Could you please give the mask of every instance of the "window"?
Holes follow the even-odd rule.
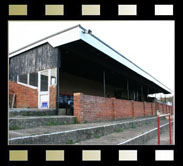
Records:
[[[35,86],[38,87],[38,73],[30,73],[29,76],[29,85]]]
[[[41,73],[41,91],[48,91],[48,71],[44,71],[42,72]]]
[[[24,75],[19,75],[19,81],[18,79],[19,82],[27,84],[27,74],[22,74]]]
[[[56,83],[56,68],[52,69],[51,70],[51,77],[50,82],[51,80],[50,85],[55,85]]]

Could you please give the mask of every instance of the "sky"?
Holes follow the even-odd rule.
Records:
[[[157,79],[166,86],[174,92],[174,52],[174,21],[131,21],[126,21],[9,21],[9,33],[8,37],[9,39],[9,53],[27,45],[43,38],[70,27],[80,24],[85,28],[91,30],[93,34],[109,45],[116,50]]]

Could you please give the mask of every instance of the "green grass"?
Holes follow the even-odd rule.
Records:
[[[76,117],[74,120],[74,124],[78,124],[79,123]]]
[[[132,124],[131,128],[135,129],[136,127],[136,125],[132,123]]]
[[[66,122],[58,122],[53,120],[51,121],[50,121],[46,124],[49,126],[53,126],[62,125],[66,125]]]
[[[73,140],[69,140],[65,143],[68,144],[73,144]]]
[[[87,121],[86,119],[84,122],[85,124],[89,122]]]
[[[123,132],[123,129],[119,128],[117,128],[116,131],[117,133],[122,132]]]
[[[17,130],[22,129],[18,126],[14,125],[13,126],[9,126],[9,130]]]

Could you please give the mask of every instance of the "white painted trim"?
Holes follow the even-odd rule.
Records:
[[[29,82],[29,80],[30,76],[28,72],[27,74],[27,84],[29,85],[30,80]]]
[[[48,69],[48,108],[50,108],[50,88],[51,74],[51,69]]]
[[[37,89],[39,88],[31,85],[30,85],[19,82],[16,82],[19,84],[33,89]]]
[[[50,94],[49,86],[50,88],[50,79],[51,69],[48,69],[44,70],[38,71],[38,108],[45,109],[49,109],[50,102],[49,98]],[[43,71],[48,71],[48,91],[41,92],[41,88],[40,90],[41,86],[41,72],[45,72]],[[41,103],[40,98],[41,100],[40,96],[43,95],[45,95],[43,94],[48,95],[48,108],[41,108]]]
[[[40,71],[38,71],[38,108],[40,108]]]

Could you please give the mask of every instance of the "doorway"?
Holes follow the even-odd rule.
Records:
[[[49,108],[49,90],[50,74],[50,70],[46,70],[38,72],[38,108],[41,109],[45,109]]]

